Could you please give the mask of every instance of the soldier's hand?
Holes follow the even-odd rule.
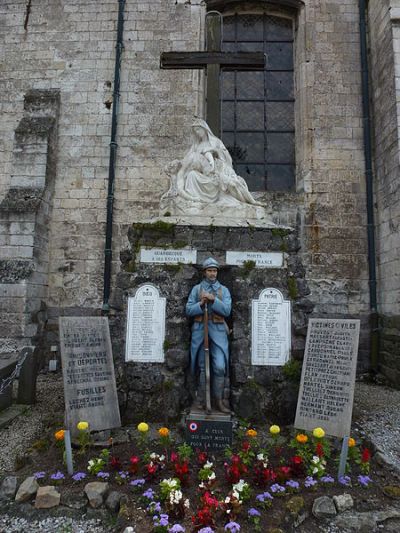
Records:
[[[206,293],[206,296],[209,302],[214,302],[215,300],[215,295],[214,295],[211,293]]]
[[[207,297],[204,293],[200,300],[200,303],[201,307],[205,307],[203,306],[207,303],[208,299],[207,301]]]

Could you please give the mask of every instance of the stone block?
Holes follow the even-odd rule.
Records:
[[[25,479],[19,487],[15,497],[15,502],[20,503],[25,502],[31,499],[36,493],[39,487],[38,483],[33,476],[32,476]]]
[[[60,502],[61,495],[54,486],[44,486],[38,488],[36,495],[35,502],[35,509],[47,509],[58,506]]]

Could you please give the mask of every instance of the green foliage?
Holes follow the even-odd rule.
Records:
[[[244,261],[242,266],[241,273],[243,277],[247,277],[254,269],[256,266],[256,262],[252,260],[247,260],[249,261]]]
[[[48,439],[44,438],[34,441],[30,448],[39,452],[43,452],[49,449],[50,443]]]
[[[180,460],[184,461],[185,460],[190,460],[193,454],[193,450],[191,446],[186,443],[184,443],[176,448],[179,455]]]
[[[290,230],[282,228],[273,228],[271,231],[272,235],[275,237],[279,237],[283,238],[290,234]]]
[[[290,359],[282,368],[282,372],[285,378],[290,381],[294,383],[299,383],[301,378],[302,365],[301,362],[295,359]]]
[[[292,276],[290,276],[287,281],[289,296],[292,300],[295,300],[298,296],[298,289],[297,285],[296,278]]]
[[[168,264],[164,265],[165,270],[166,270],[173,273],[177,273],[181,271],[183,267],[183,264],[181,263],[177,263],[179,264]]]

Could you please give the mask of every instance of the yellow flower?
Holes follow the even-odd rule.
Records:
[[[77,425],[77,429],[81,431],[87,430],[89,427],[89,423],[85,421],[80,421]]]
[[[257,431],[253,429],[248,429],[246,432],[246,436],[247,436],[251,438],[253,438],[257,436]]]
[[[313,436],[318,439],[322,439],[325,435],[325,431],[322,428],[318,427],[313,430]]]
[[[348,443],[348,447],[351,448],[355,446],[356,444],[356,442],[354,438],[350,437],[349,436]]]
[[[64,438],[65,430],[62,429],[58,431],[54,434],[54,436],[57,441],[61,441],[65,439]]]
[[[301,433],[296,436],[297,443],[303,444],[307,443],[308,439],[308,436],[304,434]]]
[[[158,432],[161,438],[162,437],[168,437],[169,433],[169,429],[165,427],[163,427],[159,429]]]
[[[149,429],[148,423],[142,422],[138,424],[137,428],[139,432],[143,433],[147,433]]]
[[[278,435],[280,432],[280,427],[277,425],[272,425],[269,429],[270,433],[273,435]]]

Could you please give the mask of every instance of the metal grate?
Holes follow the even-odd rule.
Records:
[[[251,14],[242,15],[237,14],[223,18],[223,51],[264,51],[267,55],[267,65],[264,71],[221,71],[221,97],[222,139],[230,152],[234,163],[235,169],[248,183],[250,190],[287,190],[293,188],[295,180],[294,131],[294,82],[293,59],[293,22],[289,19],[269,15]]]

